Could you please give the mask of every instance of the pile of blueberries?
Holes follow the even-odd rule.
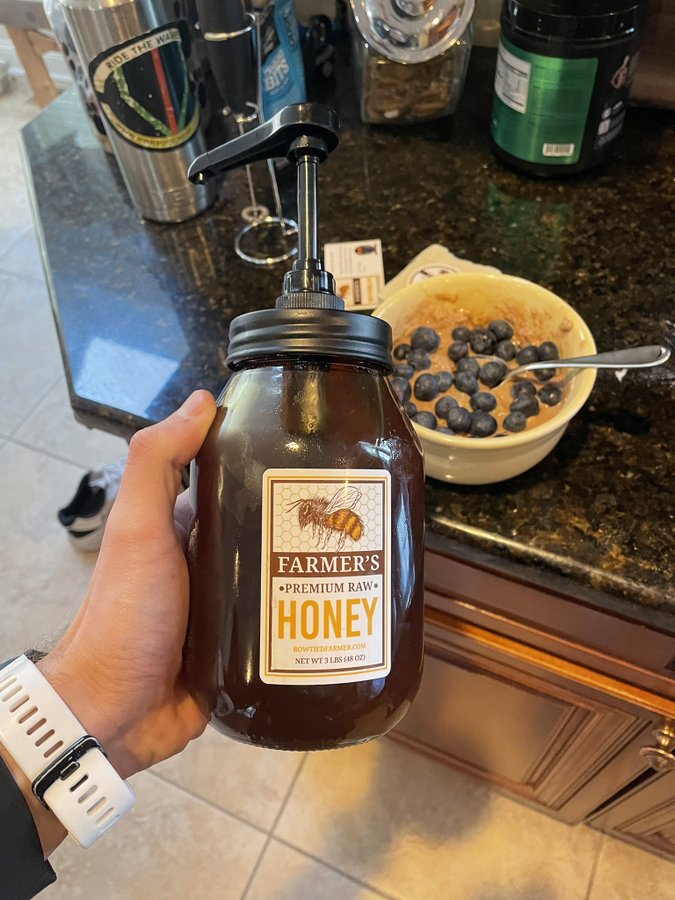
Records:
[[[399,343],[393,349],[394,365],[391,380],[392,389],[411,420],[420,425],[446,433],[483,437],[491,436],[497,431],[498,423],[491,413],[497,407],[497,399],[491,391],[482,388],[496,388],[508,372],[508,363],[515,359],[517,365],[560,358],[557,346],[551,341],[518,349],[511,324],[498,318],[485,327],[458,326],[452,332],[452,342],[447,350],[447,355],[454,368],[430,374],[423,371],[432,367],[431,355],[441,346],[441,336],[433,329],[424,325],[415,329],[408,343]],[[543,384],[540,388],[530,379],[515,380],[511,388],[512,401],[503,423],[505,431],[514,433],[525,430],[528,418],[539,414],[541,402],[552,407],[562,400],[562,390],[557,384],[545,384],[555,376],[556,368],[542,368],[531,373]],[[467,395],[469,410],[447,393],[453,385],[458,392]],[[433,412],[418,409],[414,401],[434,401],[438,397]]]

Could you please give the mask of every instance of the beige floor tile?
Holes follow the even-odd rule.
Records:
[[[182,754],[157,766],[155,771],[160,775],[255,825],[266,830],[271,828],[279,812],[304,755],[299,753],[285,753],[253,747],[228,739],[211,728],[207,728],[203,736],[190,744]]]
[[[44,283],[45,279],[37,240],[34,229],[30,227],[23,231],[4,253],[0,249],[0,271],[9,272]]]
[[[2,327],[0,331],[0,433],[10,435],[33,410],[41,399],[56,382],[63,370],[54,322],[45,285],[16,276],[0,274],[0,308],[2,312]]]
[[[588,900],[650,900],[675,900],[675,863],[639,849],[619,840],[604,836],[590,894]]]
[[[28,83],[24,77],[13,77],[8,91],[0,96],[0,136],[23,126],[38,114],[40,108],[34,99]]]
[[[22,127],[30,121],[40,111],[24,78],[13,79],[11,89],[0,97],[0,198],[2,198],[2,210],[0,216],[0,254],[4,253],[32,224],[29,202],[17,139]]]
[[[122,438],[111,435],[97,429],[90,429],[75,420],[70,403],[65,378],[61,378],[43,399],[34,411],[12,436],[16,439],[90,469],[104,463],[116,461],[126,453],[128,448],[126,441]],[[73,492],[77,484],[73,483]]]
[[[155,778],[150,774],[142,774],[132,780],[138,797],[136,807],[91,849],[84,851],[68,840],[60,846],[51,860],[58,877],[57,883],[46,891],[45,898],[69,900],[190,900],[239,900],[264,844],[264,834]]]
[[[84,597],[95,561],[95,554],[78,553],[69,544],[66,533],[57,520],[55,511],[69,499],[82,472],[79,468],[17,445],[9,441],[0,450],[0,532],[3,536],[0,546],[0,660],[33,645],[53,642],[63,631]]]
[[[405,900],[444,898],[451,900],[584,900],[600,837],[585,827],[571,828],[500,795],[486,785],[443,766],[387,739],[348,750],[310,754],[285,808],[275,833],[295,846],[382,891]]]
[[[349,878],[273,839],[266,849],[259,867],[246,895],[246,900],[334,900],[375,900],[384,896],[356,883]]]
[[[2,198],[2,209],[0,217],[0,252],[6,250],[32,223],[29,198],[23,171],[17,139],[18,127],[16,132],[0,136],[0,198]]]

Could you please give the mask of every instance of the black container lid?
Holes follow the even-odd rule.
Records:
[[[338,361],[343,360],[361,362],[387,371],[391,371],[391,356],[392,334],[388,323],[379,318],[338,309],[318,309],[305,307],[261,310],[243,314],[235,318],[230,325],[227,363],[234,371],[249,362],[265,358],[303,360],[311,361],[319,358]]]
[[[503,7],[502,24],[526,35],[557,41],[574,40],[579,42],[612,39],[635,32],[641,28],[646,19],[648,0],[507,0]]]

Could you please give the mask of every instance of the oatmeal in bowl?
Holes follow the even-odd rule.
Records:
[[[558,443],[568,423],[590,395],[596,374],[594,369],[573,370],[550,367],[507,378],[509,371],[525,363],[593,354],[596,345],[585,321],[565,301],[539,285],[514,276],[460,273],[431,278],[399,290],[373,313],[389,322],[393,329],[392,389],[408,414],[424,448],[427,476],[463,484],[492,483],[516,476],[540,461]]]

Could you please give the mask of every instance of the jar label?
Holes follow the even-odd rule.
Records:
[[[517,48],[502,37],[499,47],[494,89],[495,93],[492,123],[492,134],[497,145],[514,157],[536,163],[572,164],[579,161],[598,67],[598,60],[594,58],[563,58],[544,56]]]
[[[159,28],[109,49],[97,56],[89,66],[90,79],[102,110],[111,127],[129,143],[150,150],[170,150],[183,144],[193,136],[199,124],[199,109],[186,58],[189,54],[189,46],[184,23],[176,22]]]
[[[386,676],[390,670],[391,643],[390,576],[391,511],[390,477],[387,471],[367,469],[269,469],[263,474],[260,645],[260,679],[267,684],[313,685],[365,681]]]

